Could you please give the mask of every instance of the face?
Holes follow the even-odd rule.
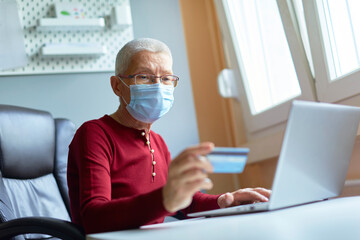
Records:
[[[165,75],[169,75],[173,74],[172,69],[172,59],[168,54],[164,53],[155,53],[147,51],[142,51],[133,55],[127,70],[125,71],[124,75],[131,75],[140,73],[153,74],[158,76]],[[114,93],[119,97],[123,96],[127,103],[131,102],[130,101],[130,89],[121,82],[119,77],[115,76],[111,76],[111,83]],[[125,78],[121,78],[127,85],[131,85],[135,84],[133,79]],[[157,81],[161,81],[158,78]]]

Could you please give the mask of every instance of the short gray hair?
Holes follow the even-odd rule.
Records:
[[[139,39],[135,39],[127,43],[122,47],[118,53],[116,58],[115,69],[115,75],[122,74],[126,71],[129,66],[131,58],[135,53],[142,51],[148,51],[156,53],[161,52],[163,52],[169,55],[172,60],[172,57],[171,52],[168,46],[164,43],[158,40],[149,38],[141,38]]]

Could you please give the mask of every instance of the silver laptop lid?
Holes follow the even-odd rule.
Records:
[[[344,184],[353,148],[360,119],[360,108],[333,104],[299,101],[293,101],[292,107],[289,116],[280,156],[278,162],[275,177],[273,183],[269,209],[274,209],[311,202],[336,196],[340,194]]]

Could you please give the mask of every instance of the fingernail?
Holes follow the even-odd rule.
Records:
[[[208,178],[206,178],[205,177],[204,182],[209,183],[212,181]]]
[[[207,158],[201,155],[199,155],[198,158],[199,160],[204,162],[207,161]]]

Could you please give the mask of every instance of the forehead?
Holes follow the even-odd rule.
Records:
[[[162,52],[155,52],[157,53],[146,51],[140,51],[132,56],[130,62],[127,72],[136,73],[134,72],[146,70],[145,71],[161,72],[168,72],[166,73],[172,72],[172,60],[170,56],[166,53]]]

